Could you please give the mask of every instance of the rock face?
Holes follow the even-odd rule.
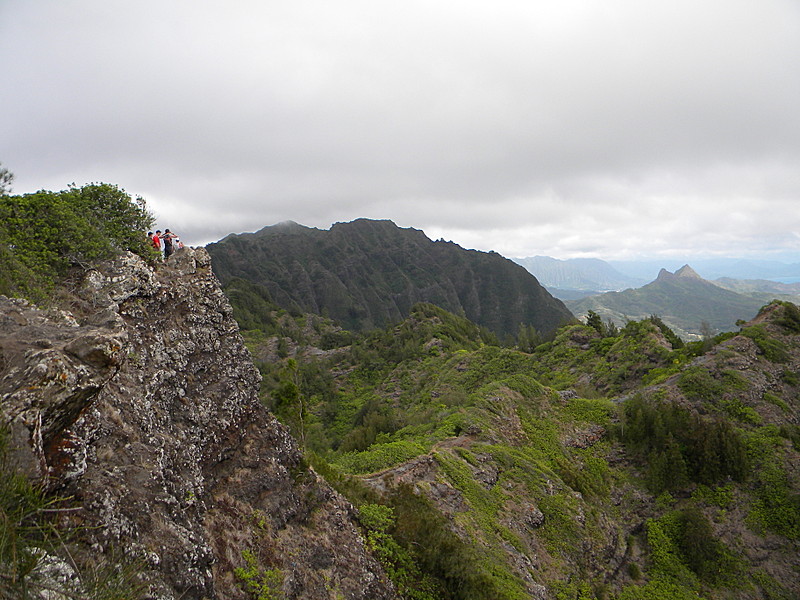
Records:
[[[255,578],[290,598],[395,598],[395,593],[378,563],[368,552],[354,522],[353,508],[321,480],[304,462],[290,435],[257,400],[260,377],[241,339],[229,305],[211,271],[207,252],[187,248],[177,253],[155,272],[134,255],[123,255],[99,271],[90,271],[75,293],[72,312],[43,311],[23,301],[0,297],[0,389],[3,420],[11,429],[16,464],[61,495],[73,497],[83,550],[90,556],[113,551],[141,561],[152,599],[247,598],[246,584],[235,568],[255,568]]]

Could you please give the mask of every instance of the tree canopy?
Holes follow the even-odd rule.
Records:
[[[72,266],[79,265],[85,267],[126,250],[145,256],[151,253],[145,233],[155,222],[142,198],[133,198],[115,185],[100,183],[79,187],[72,186],[60,192],[44,191],[21,195],[0,195],[0,294],[25,296],[36,301],[46,298],[50,289]]]

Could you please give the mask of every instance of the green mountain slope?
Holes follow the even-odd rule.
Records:
[[[315,346],[328,336],[330,322],[282,313],[283,326],[273,335],[249,333],[251,347],[264,376],[264,400],[304,443],[316,468],[360,509],[365,529],[405,598],[588,598],[625,600],[659,598],[791,598],[799,595],[800,543],[800,311],[793,305],[773,304],[740,332],[673,349],[663,324],[647,319],[606,336],[585,325],[569,325],[531,354],[487,344],[476,325],[431,305],[417,305],[400,325],[328,350]],[[282,360],[276,355],[277,337],[289,349]]]
[[[687,265],[673,274],[663,269],[656,280],[640,288],[603,294],[567,303],[577,316],[586,315],[590,309],[599,314],[604,320],[609,319],[618,324],[623,324],[628,320],[638,320],[654,314],[659,316],[674,330],[685,339],[703,335],[703,322],[707,323],[716,332],[733,330],[737,320],[746,319],[757,311],[764,304],[762,300],[724,289],[701,278]]]
[[[224,285],[236,277],[264,287],[276,304],[288,310],[327,315],[348,329],[364,331],[396,322],[408,316],[411,306],[418,302],[429,302],[466,317],[500,336],[516,335],[522,323],[532,325],[541,333],[550,332],[573,317],[562,302],[554,298],[523,268],[497,254],[464,249],[453,243],[429,240],[420,230],[398,228],[393,222],[361,219],[350,223],[338,223],[326,231],[288,223],[265,228],[254,234],[233,235],[207,247],[212,257],[215,272]]]

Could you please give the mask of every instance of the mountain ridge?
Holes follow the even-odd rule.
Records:
[[[521,324],[531,325],[545,334],[573,317],[564,304],[553,297],[522,267],[496,253],[465,249],[452,242],[430,240],[421,230],[399,227],[389,220],[360,219],[347,223],[336,223],[327,231],[295,224],[264,227],[256,233],[229,237],[207,246],[216,273],[224,285],[238,277],[264,287],[277,304],[289,310],[329,315],[348,329],[366,330],[402,320],[416,302],[431,302],[455,313],[463,315],[501,336],[515,336]]]
[[[643,598],[770,599],[796,596],[800,507],[797,503],[799,430],[800,308],[773,302],[738,333],[682,348],[674,347],[655,318],[631,323],[613,333],[577,323],[561,328],[555,338],[526,352],[486,342],[479,327],[432,304],[417,304],[405,321],[364,337],[324,341],[337,331],[322,317],[289,314],[273,305],[276,331],[248,331],[249,354],[203,250],[186,248],[154,270],[129,254],[85,275],[71,297],[72,311],[39,309],[22,300],[0,299],[3,418],[11,427],[19,464],[71,498],[79,512],[65,513],[80,523],[75,556],[103,560],[122,550],[148,589],[138,597],[189,600],[265,597],[348,599],[504,600],[600,597],[628,600]],[[257,398],[261,400],[287,422],[280,426]],[[331,444],[326,458],[307,450]]]
[[[323,315],[285,310],[272,301],[266,288],[232,278],[223,294],[206,251],[184,247],[165,261],[148,247],[139,227],[128,224],[124,237],[136,240],[140,255],[118,251],[64,264],[51,288],[42,288],[43,269],[29,290],[53,289],[47,309],[0,294],[0,597],[21,599],[240,600],[530,600],[783,600],[800,595],[800,308],[788,302],[772,301],[734,331],[684,344],[657,315],[613,327],[592,315],[585,324],[572,321],[545,339],[529,326],[503,345],[483,327],[431,303],[414,303],[405,319],[365,333],[348,332]],[[344,263],[347,282],[401,264],[400,275],[419,282],[438,280],[413,258],[441,245],[387,223],[337,226],[342,240],[313,255],[317,263]],[[58,257],[64,245],[86,250],[83,229],[64,217],[29,227],[59,232],[51,239],[18,237],[0,256],[41,268],[24,245]],[[320,235],[295,223],[272,231],[297,256]],[[661,295],[678,294],[710,285],[686,271],[663,276]],[[507,265],[455,247],[459,255],[448,268]],[[394,271],[373,296],[404,289],[404,279]],[[483,305],[515,298],[474,285]],[[51,216],[43,197],[31,197],[32,214]],[[297,260],[284,270],[308,275],[306,264]],[[366,247],[374,252],[365,267],[357,260]]]

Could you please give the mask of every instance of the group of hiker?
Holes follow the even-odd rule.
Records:
[[[160,229],[153,233],[152,231],[147,234],[151,241],[152,246],[161,253],[163,259],[167,259],[177,250],[183,248],[183,244],[177,235],[171,232],[170,229],[165,229],[163,233]]]

